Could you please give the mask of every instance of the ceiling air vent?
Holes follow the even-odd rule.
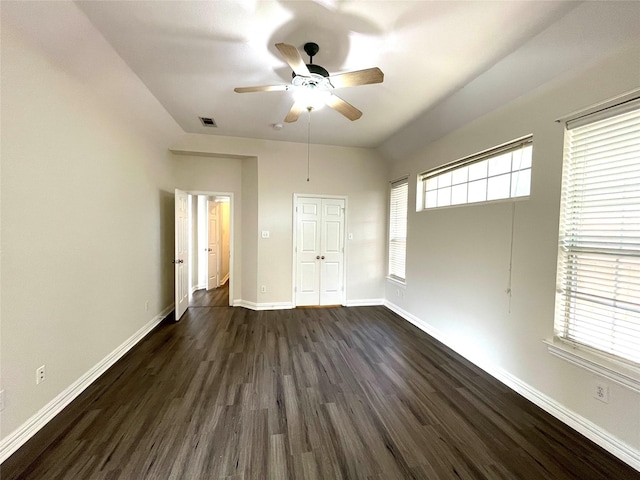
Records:
[[[217,127],[217,125],[214,119],[213,118],[205,117],[199,117],[200,120],[204,127]]]

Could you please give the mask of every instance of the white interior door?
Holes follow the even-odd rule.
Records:
[[[297,242],[296,251],[297,255],[296,268],[296,305],[300,306],[319,305],[320,291],[320,240],[321,218],[321,198],[299,198],[297,204],[297,232],[296,236]]]
[[[327,305],[342,304],[344,300],[344,233],[345,199],[328,199],[309,197],[299,197],[296,204],[296,272],[295,301],[297,306]]]
[[[219,287],[219,268],[218,261],[219,239],[219,229],[218,216],[219,204],[215,202],[209,201],[207,203],[208,219],[208,264],[207,289],[210,290]]]
[[[341,199],[322,199],[321,247],[320,274],[320,292],[319,305],[333,305],[342,304],[344,300],[344,290],[343,286],[344,278],[344,221],[345,201]]]
[[[175,266],[175,318],[177,322],[186,311],[189,303],[187,254],[188,255],[188,193],[175,189],[175,254],[173,262]]]

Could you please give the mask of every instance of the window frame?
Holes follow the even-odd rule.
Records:
[[[497,146],[426,171],[419,175],[419,187],[420,195],[418,203],[418,210],[423,211],[467,205],[475,205],[499,201],[510,201],[529,198],[531,189],[531,174],[533,166],[533,135],[529,134]],[[448,174],[455,175],[456,171],[460,172],[479,164],[487,160],[487,174],[482,174],[476,178],[470,179],[470,173],[466,173],[466,180],[458,180],[457,184],[452,184],[449,202],[444,204],[440,204],[440,199],[436,199],[436,204],[432,205],[428,198],[429,193],[445,190],[448,186],[433,188],[429,188],[429,184],[446,178]],[[497,159],[505,154],[525,149],[531,146],[531,153],[528,166],[523,166],[521,162],[518,168],[514,168],[514,160],[510,159],[511,164],[507,170],[490,173],[489,168],[490,159]],[[491,179],[495,179],[509,175],[508,195],[490,198],[489,184]],[[514,175],[519,175],[524,172],[528,172],[529,177],[525,194],[518,194],[511,182]],[[469,201],[470,184],[478,184],[484,180],[485,182],[483,199]],[[453,201],[453,188],[465,186],[464,201]]]
[[[557,277],[554,322],[554,340],[546,342],[551,353],[616,381],[640,392],[640,357],[630,358],[625,354],[617,335],[612,341],[617,346],[608,348],[599,347],[595,342],[606,338],[607,334],[593,334],[589,326],[591,314],[580,313],[581,307],[576,306],[586,298],[579,283],[578,276],[585,275],[585,266],[581,267],[575,259],[586,251],[580,236],[587,238],[585,233],[578,233],[588,225],[590,230],[602,226],[590,224],[588,220],[575,220],[580,212],[586,219],[588,206],[580,207],[574,202],[568,203],[569,199],[594,193],[595,187],[576,188],[582,180],[576,181],[572,168],[591,169],[596,162],[593,153],[577,155],[572,153],[571,141],[575,132],[589,135],[588,130],[598,127],[599,122],[613,121],[631,112],[640,116],[640,96],[620,103],[562,120],[565,125],[565,139],[563,155],[563,173],[558,244]],[[640,285],[640,276],[621,279],[612,273],[612,278],[604,278],[615,285],[601,292],[600,300],[611,303],[612,316],[598,315],[609,320],[598,320],[597,324],[615,329],[621,302],[616,298],[618,283],[631,281],[637,290]],[[612,258],[622,256],[632,257],[640,262],[640,240],[633,255],[629,255],[622,245],[618,248],[589,246],[589,255],[606,255]],[[624,217],[625,208],[618,207],[606,218],[608,226],[615,219]],[[633,333],[623,337],[622,343],[629,341],[640,350],[640,335],[636,338]],[[626,194],[620,186],[618,191],[612,191],[613,199],[624,199]],[[622,238],[626,229],[619,225],[613,232]],[[633,139],[640,139],[640,122],[633,132]],[[631,166],[636,171],[640,171],[640,158]],[[574,332],[585,328],[587,333],[579,334],[571,333],[572,327]],[[586,177],[582,173],[580,178],[596,179],[601,177]],[[631,312],[631,326],[635,314]],[[614,128],[607,133],[617,133]]]

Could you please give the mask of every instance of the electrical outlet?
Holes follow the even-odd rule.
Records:
[[[265,285],[264,285],[262,286],[261,287],[261,293],[266,293],[267,291],[267,289]]]
[[[36,384],[39,384],[46,380],[46,376],[45,365],[40,366],[36,371]]]
[[[596,383],[593,394],[594,398],[598,399],[604,403],[609,403],[609,388],[607,384],[601,383]]]
[[[146,301],[145,304],[145,311],[148,312],[149,310],[149,301]]]
[[[5,390],[3,389],[1,390],[0,391],[0,411],[3,411],[5,408]]]

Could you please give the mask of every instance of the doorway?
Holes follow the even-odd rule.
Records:
[[[294,196],[294,276],[294,301],[296,306],[314,306],[343,305],[345,301],[346,272],[345,267],[345,238],[346,198],[331,196]]]
[[[232,306],[234,290],[233,284],[234,272],[234,197],[232,192],[186,192],[175,189],[175,256],[172,262],[175,266],[175,321],[179,320],[189,307]],[[207,202],[218,204],[216,212],[217,234],[210,239],[215,240],[216,254],[215,262],[211,261],[208,229],[210,220]],[[209,282],[209,261],[216,270],[213,280],[216,286]],[[198,290],[204,291],[195,295]]]
[[[193,254],[190,264],[192,268],[191,278],[192,282],[189,307],[207,307],[230,306],[232,302],[230,289],[231,275],[231,250],[232,200],[230,194],[197,194],[192,196],[191,206],[194,210],[192,214],[192,238]]]

